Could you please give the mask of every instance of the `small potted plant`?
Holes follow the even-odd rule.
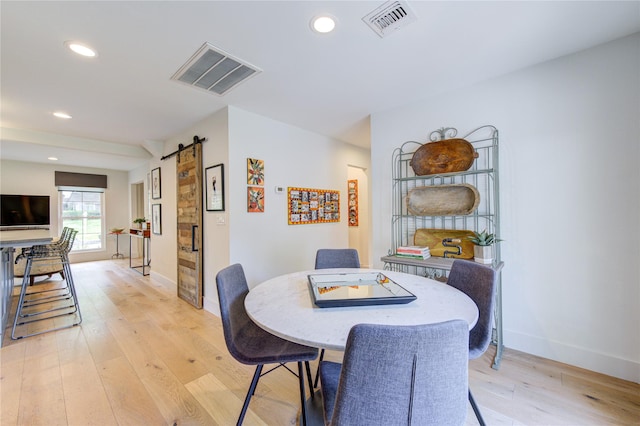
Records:
[[[468,237],[469,240],[474,243],[474,261],[483,264],[489,264],[493,263],[493,244],[503,240],[495,238],[495,234],[489,233],[485,229],[481,232],[473,232],[473,236]]]
[[[139,229],[143,229],[143,225],[146,226],[147,221],[144,217],[140,217],[133,220],[133,223],[137,224],[137,228]]]

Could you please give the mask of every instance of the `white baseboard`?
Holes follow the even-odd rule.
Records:
[[[212,297],[203,297],[203,309],[219,317],[220,317],[220,312],[217,294]],[[177,286],[176,282],[152,270],[150,273],[151,278],[160,282],[167,285]]]
[[[218,302],[217,297],[210,297],[211,298],[205,297],[203,299],[203,309],[219,317],[221,316],[220,311],[219,304]]]
[[[546,340],[541,338],[507,330],[504,330],[504,338],[505,346],[520,351],[604,374],[640,384],[640,362],[616,357],[610,354],[605,354],[560,342]]]
[[[176,286],[176,282],[152,270],[150,272],[150,277],[164,284]]]

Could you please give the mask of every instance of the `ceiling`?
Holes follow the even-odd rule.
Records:
[[[49,156],[59,157],[58,163],[130,171],[160,152],[161,142],[176,135],[219,110],[229,105],[366,148],[369,143],[368,115],[418,101],[578,51],[640,31],[640,1],[558,1],[548,2],[526,1],[408,1],[418,20],[382,38],[361,20],[385,1],[43,1],[0,1],[1,24],[1,53],[0,158],[46,163]],[[170,77],[206,42],[263,71],[221,96],[174,81]],[[310,31],[309,20],[322,12],[338,18],[335,32],[323,35]],[[75,55],[63,46],[66,40],[82,41],[99,51],[93,60]],[[61,109],[74,117],[64,121],[51,115]]]

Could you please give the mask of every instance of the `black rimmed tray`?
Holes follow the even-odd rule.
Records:
[[[321,308],[330,307],[400,304],[405,304],[415,300],[416,296],[380,272],[366,272],[361,273],[319,274],[309,274],[308,278],[311,294],[316,305]]]

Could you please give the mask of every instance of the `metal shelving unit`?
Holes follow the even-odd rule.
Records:
[[[437,229],[483,231],[500,235],[499,186],[499,142],[498,131],[494,126],[484,125],[460,137],[470,142],[478,156],[469,170],[463,172],[416,176],[410,164],[415,151],[424,144],[410,140],[394,150],[392,161],[393,182],[392,189],[392,239],[389,254],[381,258],[387,269],[420,275],[445,281],[454,259],[452,258],[432,257],[422,260],[404,258],[395,256],[397,246],[414,245],[414,236],[417,229],[428,228]],[[465,215],[430,216],[417,216],[409,213],[406,202],[406,195],[414,188],[426,186],[450,185],[453,184],[472,184],[480,193],[480,204],[471,214]],[[498,347],[492,367],[497,369],[500,363],[503,349],[501,280],[501,273],[498,282],[493,342]],[[442,128],[431,132],[429,139],[433,142],[458,137],[456,128]],[[492,267],[500,271],[503,265],[499,243],[494,245],[494,262]]]

